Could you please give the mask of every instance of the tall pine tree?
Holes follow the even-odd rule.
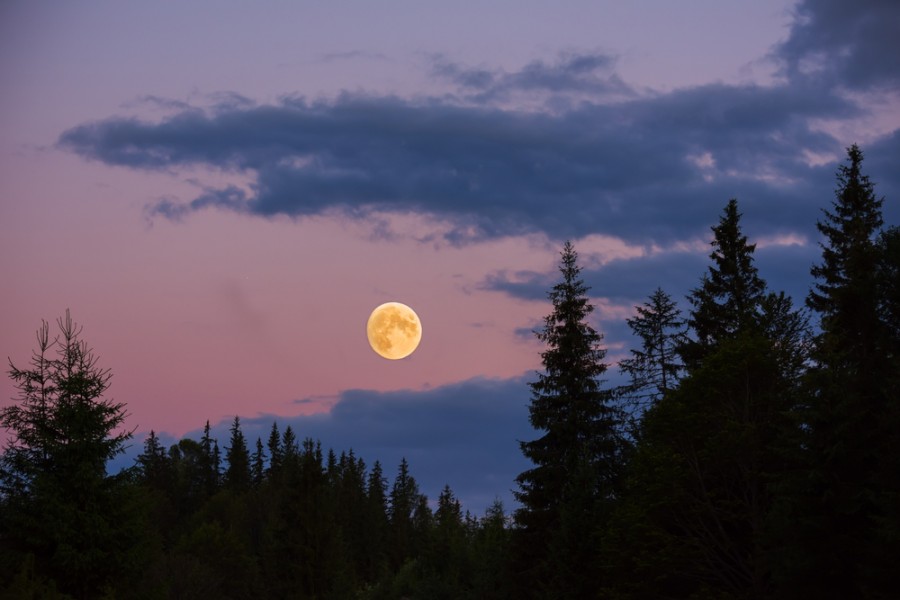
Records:
[[[613,496],[620,469],[621,450],[616,409],[612,406],[612,393],[602,388],[601,378],[608,366],[602,362],[606,351],[601,346],[602,337],[587,321],[594,308],[587,295],[588,289],[581,278],[576,251],[569,241],[563,247],[559,269],[563,279],[548,293],[554,309],[544,320],[544,327],[535,334],[548,348],[541,354],[544,369],[530,385],[532,397],[529,409],[530,423],[542,435],[536,440],[520,442],[521,450],[535,466],[516,477],[520,489],[514,493],[523,506],[514,515],[520,529],[517,558],[524,593],[564,597],[586,597],[596,590],[597,582],[591,570],[596,556],[596,539],[608,504]]]
[[[819,317],[820,333],[814,342],[813,367],[809,373],[808,408],[803,414],[801,447],[805,466],[795,481],[795,519],[799,526],[791,541],[793,549],[784,584],[791,594],[821,597],[888,597],[893,586],[891,556],[898,551],[896,510],[900,472],[885,472],[884,465],[897,466],[895,420],[898,391],[896,385],[896,363],[892,364],[888,332],[880,304],[883,294],[879,279],[881,255],[877,238],[882,224],[882,199],[876,197],[873,184],[862,171],[863,153],[855,144],[847,149],[847,164],[838,166],[835,199],[818,225],[822,238],[822,261],[810,270],[816,281],[806,301]]]
[[[82,330],[66,310],[66,316],[57,320],[59,334],[51,338],[49,323],[43,322],[37,333],[38,346],[28,367],[22,369],[10,363],[9,375],[19,393],[18,402],[0,409],[0,425],[11,433],[0,464],[0,580],[9,565],[31,560],[37,577],[53,579],[61,591],[75,598],[99,597],[103,589],[128,570],[133,550],[128,528],[133,515],[128,512],[122,478],[106,474],[107,462],[122,452],[132,433],[122,428],[126,416],[125,405],[105,397],[111,378],[110,370],[101,368],[97,357],[81,338]]]

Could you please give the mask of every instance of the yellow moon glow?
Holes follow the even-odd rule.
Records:
[[[387,302],[375,308],[368,319],[367,326],[367,336],[372,349],[378,354],[386,359],[397,360],[409,356],[418,346],[422,336],[422,330],[421,323],[416,313],[407,305],[397,302]]]

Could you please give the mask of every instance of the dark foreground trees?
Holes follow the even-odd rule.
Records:
[[[139,459],[134,482],[152,502],[149,508],[164,518],[163,535],[136,586],[153,594],[121,593],[125,597],[308,598],[504,598],[504,572],[484,565],[504,563],[508,535],[502,505],[494,505],[481,520],[464,513],[448,485],[438,497],[434,509],[420,490],[404,459],[389,489],[378,462],[370,468],[352,452],[323,452],[320,445],[307,437],[298,445],[292,436],[273,435],[268,448],[283,459],[277,467],[266,471],[260,484],[237,490],[226,481],[196,507],[177,501],[183,485],[176,481],[157,478],[149,468],[151,455],[159,456],[150,437]],[[165,460],[171,469],[178,469],[178,454],[170,452]],[[226,470],[244,462],[240,455],[229,454],[236,462],[226,459]],[[231,441],[240,435],[240,423],[232,424]],[[195,479],[202,482],[202,471],[195,471]],[[175,448],[193,440],[182,440]]]
[[[900,463],[897,458],[900,449],[900,400],[897,313],[898,257],[895,228],[882,232],[882,205],[869,178],[862,172],[862,151],[855,145],[848,149],[848,164],[839,166],[834,201],[817,226],[823,236],[822,261],[811,269],[816,282],[806,301],[819,317],[820,332],[815,341],[812,364],[807,375],[807,398],[801,417],[804,426],[799,437],[802,478],[793,479],[788,500],[798,527],[786,546],[783,575],[785,588],[820,597],[887,597],[896,582],[893,556],[900,554]]]
[[[771,294],[754,266],[754,247],[742,233],[737,201],[729,201],[718,225],[713,228],[711,265],[690,297],[689,339],[678,348],[687,366],[683,379],[660,395],[643,416],[629,473],[604,550],[616,588],[625,597],[769,597],[773,592],[767,533],[775,497],[770,483],[782,467],[781,444],[793,424],[788,416],[796,400],[797,374],[783,367],[780,356],[802,353],[802,347],[786,348],[785,344],[803,344],[804,318],[780,295]],[[796,327],[788,337],[784,322]]]
[[[518,529],[515,537],[516,573],[521,595],[533,597],[589,597],[597,592],[599,583],[593,569],[597,558],[598,536],[613,502],[623,459],[618,417],[611,390],[603,389],[601,377],[608,367],[602,362],[606,352],[600,345],[602,338],[587,320],[592,311],[573,245],[566,241],[560,261],[561,280],[548,294],[554,308],[536,335],[548,348],[541,354],[544,370],[530,386],[533,393],[528,418],[541,437],[520,444],[522,451],[535,465],[516,478],[520,488],[515,494],[522,506],[515,514]]]
[[[881,231],[881,202],[860,169],[862,154],[851,146],[847,164],[839,168],[835,203],[818,226],[824,237],[822,262],[812,269],[817,282],[807,302],[820,318],[818,335],[812,338],[805,313],[795,308],[784,294],[770,292],[752,263],[753,247],[741,232],[736,202],[730,202],[714,232],[712,264],[691,297],[690,338],[681,351],[688,369],[676,388],[664,394],[644,415],[623,493],[604,541],[609,598],[733,598],[890,598],[896,591],[892,557],[897,556],[900,473],[898,423],[900,365],[897,359],[895,229]]]
[[[57,321],[58,333],[51,337],[50,325],[44,321],[37,332],[37,347],[27,368],[10,365],[9,374],[19,392],[18,403],[0,410],[0,424],[12,434],[0,464],[0,543],[4,571],[16,573],[14,589],[24,595],[56,588],[76,598],[96,598],[130,572],[135,560],[136,525],[129,493],[122,476],[108,476],[105,463],[121,451],[132,433],[122,429],[126,415],[124,405],[104,397],[112,374],[99,366],[97,358],[81,338],[81,329],[67,313]]]

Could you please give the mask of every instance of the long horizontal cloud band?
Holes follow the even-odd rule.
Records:
[[[346,95],[314,104],[295,99],[268,106],[233,104],[205,111],[186,109],[158,123],[118,118],[78,126],[63,133],[59,144],[87,158],[136,169],[166,169],[199,165],[240,171],[254,178],[249,190],[236,187],[208,190],[185,203],[162,201],[152,209],[171,218],[210,206],[263,216],[286,215],[301,217],[335,210],[361,215],[374,211],[420,212],[444,219],[480,238],[539,231],[558,237],[604,232],[636,240],[684,236],[686,230],[703,235],[720,207],[734,195],[758,206],[752,217],[768,228],[783,230],[809,229],[816,212],[829,198],[833,169],[807,165],[803,154],[838,154],[842,149],[835,139],[810,127],[811,119],[846,118],[859,112],[852,103],[816,88],[711,85],[608,104],[585,104],[561,113],[526,112],[440,102]]]

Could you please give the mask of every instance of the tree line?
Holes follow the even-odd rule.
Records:
[[[448,486],[433,503],[422,493],[405,458],[390,478],[377,461],[369,465],[352,451],[337,453],[274,422],[268,439],[247,443],[236,416],[223,448],[207,425],[200,440],[184,439],[166,449],[152,430],[133,467],[112,475],[105,468],[128,440],[126,405],[104,398],[110,380],[67,312],[52,339],[47,322],[37,332],[38,347],[27,368],[9,367],[20,398],[0,413],[0,422],[12,435],[0,462],[0,581],[8,598],[698,598],[892,598],[897,590],[894,561],[900,554],[900,228],[883,226],[882,200],[862,170],[863,153],[854,144],[838,169],[835,198],[818,223],[822,251],[804,307],[768,285],[754,264],[755,245],[742,232],[738,202],[729,200],[712,232],[710,264],[688,296],[686,313],[664,289],[655,289],[627,322],[639,344],[619,365],[629,384],[609,386],[603,337],[591,324],[592,306],[573,244],[567,242],[561,251],[560,280],[547,294],[553,308],[538,331],[543,368],[530,384],[529,416],[536,438],[518,443],[533,465],[517,477],[516,506],[510,515],[499,501],[478,517],[465,512]]]
[[[121,451],[132,432],[123,429],[126,405],[103,398],[110,376],[81,338],[81,329],[68,314],[57,322],[60,334],[53,339],[46,321],[38,331],[38,347],[27,370],[14,367],[9,372],[21,393],[20,402],[0,412],[3,425],[15,434],[3,455],[0,482],[0,573],[4,598],[371,598],[429,597],[460,598],[500,587],[500,564],[508,543],[508,518],[499,499],[479,519],[465,511],[448,485],[442,490],[433,509],[403,458],[391,483],[377,460],[370,467],[352,451],[337,454],[310,438],[299,439],[289,425],[282,432],[274,422],[267,441],[249,445],[235,416],[226,445],[221,449],[207,422],[199,440],[185,438],[166,449],[152,430],[133,466],[110,476],[105,464]]]

